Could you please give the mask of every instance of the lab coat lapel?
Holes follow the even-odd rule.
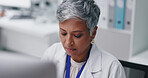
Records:
[[[93,78],[92,71],[89,65],[91,64],[86,64],[85,68],[84,68],[82,73],[81,74],[80,78]]]
[[[98,47],[94,44],[91,49],[90,54],[85,67],[81,75],[81,78],[94,78],[94,74],[101,72],[101,66],[102,68],[101,63],[102,65],[101,61],[102,63],[101,59],[102,61],[101,51],[97,48]]]

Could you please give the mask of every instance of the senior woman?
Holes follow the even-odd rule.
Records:
[[[125,74],[122,66],[116,58],[110,54],[100,49],[94,44],[94,40],[96,33],[97,29],[97,25],[99,18],[100,14],[100,10],[98,6],[95,4],[93,0],[64,0],[59,6],[57,10],[57,18],[59,22],[59,34],[61,42],[53,44],[52,46],[48,48],[43,57],[42,60],[49,61],[53,61],[56,63],[57,67],[57,72],[58,78],[125,78]]]

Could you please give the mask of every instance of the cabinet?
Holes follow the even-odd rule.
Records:
[[[97,25],[100,26],[97,32],[97,35],[95,39],[97,46],[98,46],[111,53],[115,56],[121,60],[131,61],[136,62],[136,60],[133,60],[133,57],[137,59],[142,60],[141,58],[146,59],[148,59],[148,57],[143,57],[140,55],[141,53],[148,54],[148,21],[148,10],[147,8],[148,0],[133,0],[133,9],[131,21],[131,29],[129,30],[110,28],[109,28],[108,24],[103,24],[108,26],[102,27],[101,25]],[[146,60],[145,59],[145,63],[142,63],[148,65],[148,61]],[[111,1],[109,0],[106,2]],[[107,8],[106,8],[107,10],[109,9]],[[140,63],[142,62],[137,62]],[[100,20],[101,22],[101,19]]]

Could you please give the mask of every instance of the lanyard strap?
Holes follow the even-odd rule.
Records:
[[[65,78],[70,78],[70,58],[72,58],[68,55],[66,68],[66,74]],[[86,62],[85,62],[78,73],[76,77],[77,78],[79,78],[85,66]]]
[[[70,56],[68,54],[67,61],[66,70],[66,74],[65,78],[70,78]]]

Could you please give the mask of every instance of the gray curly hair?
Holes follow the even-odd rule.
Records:
[[[97,26],[99,19],[100,14],[100,10],[96,3],[95,4],[94,0],[63,0],[63,1],[58,7],[56,14],[56,16],[59,22],[63,22],[68,19],[72,18],[76,18],[77,17],[87,22],[86,23],[87,26],[90,30],[90,34],[91,36],[95,26]]]

